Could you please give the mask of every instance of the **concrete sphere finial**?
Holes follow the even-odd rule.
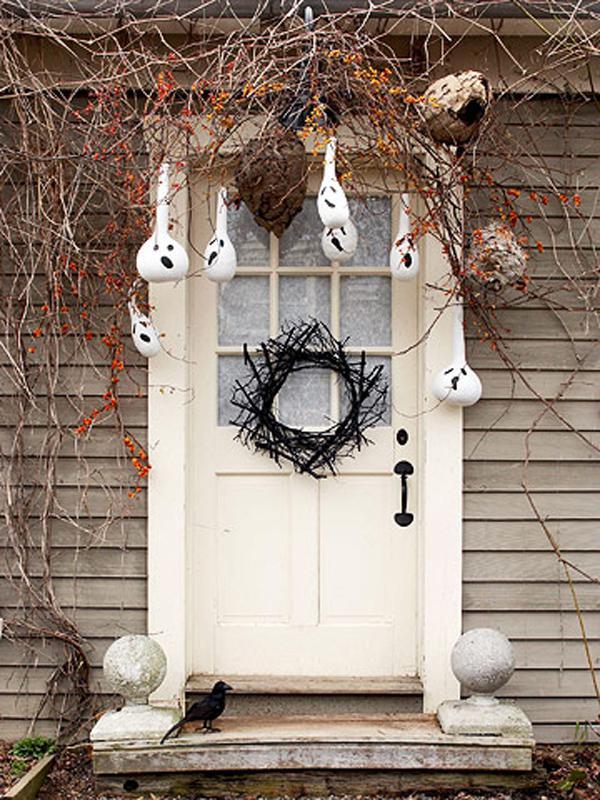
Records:
[[[127,635],[118,639],[110,645],[104,656],[103,665],[105,679],[112,689],[124,697],[127,705],[142,705],[147,703],[148,696],[160,686],[166,674],[167,660],[164,651],[158,642],[145,635]]]
[[[506,636],[499,631],[489,628],[477,628],[464,633],[455,644],[451,656],[451,664],[454,675],[468,693],[475,695],[492,695],[510,679],[515,667],[515,658],[512,645]]]

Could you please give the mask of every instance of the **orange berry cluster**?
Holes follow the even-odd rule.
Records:
[[[86,416],[85,416],[80,424],[76,429],[77,435],[82,436],[91,428],[98,416],[104,412],[109,412],[113,410],[117,407],[118,402],[116,397],[110,389],[103,396],[104,403],[102,406],[96,407]]]
[[[131,436],[127,435],[123,438],[123,443],[130,454],[130,460],[138,475],[138,482],[128,493],[128,498],[135,498],[141,491],[140,481],[147,477],[151,468],[146,451],[137,444]]]

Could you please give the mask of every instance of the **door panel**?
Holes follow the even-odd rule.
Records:
[[[392,470],[399,458],[415,461],[417,368],[414,350],[398,356],[416,338],[416,285],[392,282],[386,266],[397,199],[374,193],[366,205],[351,201],[353,218],[359,229],[359,248],[351,264],[329,264],[321,252],[319,223],[313,198],[307,198],[303,210],[280,240],[259,230],[244,207],[230,213],[230,231],[238,253],[239,273],[230,284],[218,288],[202,278],[194,282],[191,316],[199,334],[192,333],[191,454],[189,477],[190,517],[190,630],[193,671],[217,674],[398,675],[416,673],[416,525],[401,530],[393,521],[400,506],[400,480]],[[230,401],[236,380],[247,373],[241,353],[245,342],[252,349],[269,336],[277,335],[283,324],[310,318],[325,320],[335,335],[347,339],[347,350],[357,358],[364,347],[369,367],[381,363],[389,386],[387,411],[379,425],[366,432],[371,444],[339,464],[339,475],[318,480],[294,473],[289,463],[280,467],[265,455],[253,453],[235,440],[235,410]],[[345,394],[335,375],[321,370],[308,370],[290,377],[278,398],[278,416],[289,425],[326,428],[346,410]],[[208,212],[199,203],[193,219],[193,235],[198,251],[209,233]],[[399,448],[395,435],[400,426],[410,432],[409,445]],[[416,493],[411,486],[410,509],[418,520]],[[197,198],[206,197],[206,187],[197,187]]]
[[[391,478],[383,480],[377,475],[345,475],[333,481],[323,482],[320,486],[320,566],[321,586],[320,620],[324,624],[367,622],[390,626],[394,618],[394,610],[391,606],[389,565],[392,559],[392,537],[395,533],[389,524],[390,515],[394,512],[394,489]]]

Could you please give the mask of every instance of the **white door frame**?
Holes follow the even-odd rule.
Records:
[[[151,284],[150,298],[157,326],[163,334],[164,352],[149,361],[149,403],[148,443],[151,468],[148,484],[148,633],[159,641],[166,653],[168,662],[166,680],[152,697],[155,702],[172,706],[181,701],[191,662],[186,646],[186,610],[188,566],[186,562],[188,519],[186,500],[188,429],[188,411],[191,387],[187,356],[189,294],[186,280],[176,284]],[[432,376],[451,360],[452,314],[444,313],[419,348],[419,459],[417,472],[422,520],[419,546],[419,652],[420,674],[424,687],[424,711],[433,713],[441,701],[459,697],[459,687],[450,669],[450,652],[461,631],[462,593],[462,413],[459,408],[437,403],[428,392]],[[420,335],[427,331],[440,310],[441,293],[425,287],[440,282],[449,271],[440,243],[428,236],[422,247],[418,318]],[[188,238],[188,198],[182,190],[174,197],[170,212],[176,237],[184,244]],[[199,266],[197,257],[191,254],[192,273]],[[198,275],[191,280],[205,280]]]

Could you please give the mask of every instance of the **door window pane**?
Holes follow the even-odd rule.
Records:
[[[329,328],[330,322],[330,277],[299,277],[281,276],[279,283],[279,304],[280,326],[286,323],[295,323],[314,318],[324,322]]]
[[[219,298],[218,321],[219,335],[218,340],[220,345],[255,345],[268,338],[270,314],[269,309],[269,278],[265,276],[236,276],[234,280],[219,287]]]
[[[340,323],[342,340],[349,336],[349,344],[356,347],[377,346],[386,346],[391,344],[391,285],[389,277],[377,276],[359,276],[355,277],[342,277],[340,288]]]
[[[316,368],[308,368],[289,376],[278,395],[280,421],[290,426],[301,427],[306,426],[327,427],[331,424],[330,411],[330,371]]]
[[[381,378],[387,386],[385,412],[377,427],[391,425],[391,358],[382,356],[366,356],[366,370],[367,374],[375,367],[380,365],[383,367]],[[348,413],[349,407],[349,398],[342,380],[339,382],[340,402],[340,414],[342,419]]]
[[[265,229],[257,225],[244,203],[240,203],[238,210],[232,205],[228,210],[228,232],[236,251],[239,266],[269,266],[269,234]]]
[[[248,377],[248,368],[244,363],[243,357],[239,356],[219,356],[218,361],[218,425],[223,426],[231,424],[232,420],[236,418],[239,410],[230,403],[234,392],[236,382],[239,378],[243,383]]]
[[[345,262],[344,266],[355,266],[387,267],[389,263],[389,255],[391,247],[391,202],[389,197],[381,196],[369,196],[364,203],[355,198],[350,198],[349,202],[351,217],[358,231],[358,244],[356,252],[352,260]]]
[[[290,226],[283,234],[280,240],[279,251],[279,262],[281,266],[329,266],[329,262],[322,252],[321,243],[321,238],[323,227],[317,211],[316,200],[315,196],[307,196],[304,202],[302,210],[293,220]]]

